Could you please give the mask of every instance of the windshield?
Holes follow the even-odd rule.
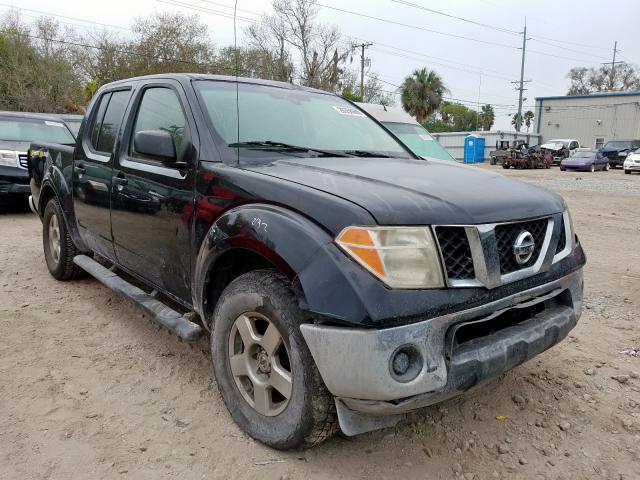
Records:
[[[384,125],[404,144],[416,155],[425,158],[453,161],[455,160],[429,133],[429,132],[420,125],[407,123],[383,122]]]
[[[0,140],[30,143],[33,142],[71,144],[75,143],[74,137],[62,122],[49,121],[29,118],[13,117],[0,118]]]
[[[608,141],[604,146],[604,148],[613,149],[623,149],[630,148],[631,146],[631,142],[627,141]]]
[[[283,154],[294,156],[324,156],[333,155],[384,156],[410,158],[410,154],[390,135],[375,122],[347,101],[335,95],[261,85],[214,81],[197,81],[196,86],[215,132],[223,143],[230,147],[226,158],[253,159],[281,158]]]
[[[551,144],[555,143],[558,144],[562,144],[562,146],[567,147],[569,144],[569,142],[564,140],[559,140],[555,139],[557,140],[551,140],[547,143]]]

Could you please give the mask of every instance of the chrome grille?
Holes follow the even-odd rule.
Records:
[[[546,217],[511,223],[493,223],[469,225],[433,225],[432,230],[439,247],[443,268],[446,274],[447,286],[452,287],[480,287],[493,288],[532,276],[550,269],[553,263],[560,261],[569,254],[569,221],[568,212],[563,212]],[[515,259],[514,247],[518,236],[526,230],[533,236],[535,247],[531,258],[521,266]]]
[[[566,235],[564,219],[562,219],[560,226],[560,234],[555,252],[557,254],[563,251],[566,245]]]
[[[18,161],[20,166],[24,168],[28,168],[28,155],[26,154],[18,154]]]
[[[545,237],[548,223],[548,218],[543,219],[519,223],[502,224],[495,227],[495,233],[497,244],[500,263],[500,269],[502,274],[507,274],[526,267],[532,266],[538,260]],[[521,265],[516,262],[513,252],[513,246],[519,234],[525,231],[530,232],[534,238],[535,244],[534,253],[528,261]]]
[[[466,231],[464,227],[436,227],[436,236],[439,244],[444,265],[448,278],[454,280],[475,278],[475,273],[470,245],[467,236]]]

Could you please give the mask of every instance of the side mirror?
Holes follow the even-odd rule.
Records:
[[[170,162],[175,162],[177,158],[173,137],[170,132],[163,130],[144,130],[136,133],[134,137],[134,147],[136,152],[140,154],[158,158],[163,161]]]

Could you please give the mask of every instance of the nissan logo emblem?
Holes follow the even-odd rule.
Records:
[[[534,253],[535,247],[535,241],[532,234],[527,231],[523,231],[518,234],[513,246],[513,251],[514,257],[518,265],[524,265],[530,260]]]

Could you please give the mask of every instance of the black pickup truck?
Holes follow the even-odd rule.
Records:
[[[102,87],[93,99],[80,129],[76,147],[32,144],[29,163],[33,201],[43,221],[44,256],[51,275],[60,280],[73,279],[85,271],[137,303],[156,321],[189,342],[209,332],[213,369],[222,397],[236,423],[254,438],[278,449],[312,446],[331,436],[340,427],[347,436],[394,425],[408,412],[465,392],[555,345],[575,326],[581,313],[584,255],[562,197],[543,189],[451,161],[419,160],[384,127],[357,106],[336,95],[284,83],[230,77],[176,74],[122,80]]]

